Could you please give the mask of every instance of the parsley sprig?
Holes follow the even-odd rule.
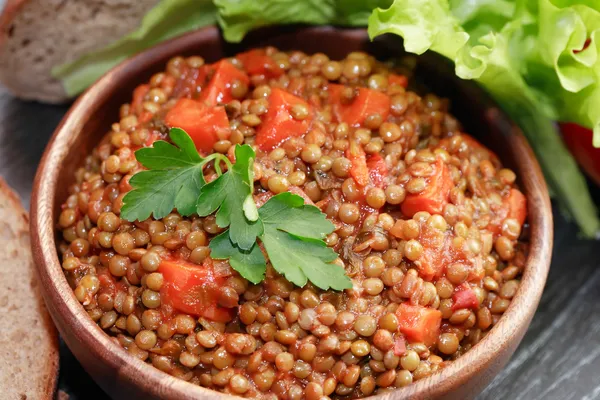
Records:
[[[222,154],[212,154],[204,158],[199,155],[191,138],[182,129],[174,128],[170,131],[171,144],[164,141],[156,141],[152,147],[140,149],[135,154],[137,159],[147,170],[139,172],[130,179],[132,189],[124,198],[120,216],[128,221],[145,220],[152,214],[156,219],[162,218],[175,209],[185,217],[196,212],[200,217],[216,213],[216,223],[220,228],[229,228],[210,241],[211,257],[217,259],[227,259],[232,267],[244,277],[255,284],[261,282],[265,277],[267,261],[266,256],[275,270],[283,275],[291,282],[301,287],[309,281],[319,288],[341,290],[351,288],[352,284],[343,267],[333,262],[338,255],[324,243],[323,238],[334,230],[334,226],[317,207],[304,204],[302,197],[288,192],[273,196],[258,210],[253,199],[253,166],[256,155],[250,145],[236,145],[234,165]],[[214,162],[214,169],[219,177],[207,184],[204,176],[204,167],[210,162]],[[223,163],[227,169],[224,173],[221,167]]]

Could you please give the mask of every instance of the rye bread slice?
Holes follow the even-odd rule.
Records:
[[[8,0],[0,19],[0,81],[14,94],[21,98],[56,103],[62,102],[68,99],[60,82],[51,76],[51,70],[54,66],[75,60],[85,54],[104,47],[134,30],[139,24],[143,17],[159,0]]]
[[[18,197],[0,176],[0,313],[2,320],[0,327],[0,398],[8,400],[31,400],[52,399],[55,391],[59,364],[58,343],[58,335],[44,304],[35,272],[30,247],[28,216]]]

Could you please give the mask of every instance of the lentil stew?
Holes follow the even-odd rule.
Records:
[[[502,167],[496,155],[461,130],[444,100],[407,90],[408,78],[364,53],[351,53],[343,61],[333,61],[323,54],[286,53],[260,48],[208,66],[201,57],[173,58],[165,70],[134,90],[132,102],[121,107],[121,117],[79,170],[58,222],[64,240],[60,247],[66,277],[91,318],[131,354],[172,375],[215,390],[250,397],[306,399],[367,396],[404,386],[434,373],[468,350],[486,334],[507,308],[518,287],[527,252],[524,228],[527,208],[512,171]],[[236,144],[250,144],[257,151],[254,165],[255,201],[259,207],[273,195],[289,191],[318,207],[336,227],[324,240],[337,254],[354,287],[343,292],[321,290],[310,283],[300,289],[268,266],[265,281],[253,286],[223,261],[210,258],[210,240],[222,231],[213,215],[184,217],[174,212],[160,219],[130,222],[119,217],[124,197],[131,189],[129,178],[142,169],[133,152],[168,137],[169,127],[185,128],[201,154],[218,153],[231,157]],[[216,171],[209,165],[208,178]]]

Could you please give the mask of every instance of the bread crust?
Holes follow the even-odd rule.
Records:
[[[0,14],[0,46],[2,46],[3,42],[6,38],[6,34],[9,28],[10,24],[20,8],[27,0],[8,0],[5,5],[4,8]]]
[[[0,83],[2,83],[16,96],[28,100],[38,100],[50,103],[62,103],[67,101],[68,97],[61,86],[49,92],[43,91],[37,93],[26,90],[22,90],[18,81],[15,82],[10,71],[3,73],[2,68],[5,66],[0,62]],[[8,57],[7,53],[7,44],[9,37],[12,24],[19,12],[29,0],[8,0],[0,14],[0,61],[4,57]]]
[[[45,335],[50,345],[50,351],[44,355],[44,362],[41,367],[46,372],[40,375],[44,380],[41,385],[42,391],[36,399],[52,400],[56,391],[59,368],[59,340],[57,331],[47,310],[40,292],[36,292],[37,299],[42,306],[43,311],[41,317]],[[5,197],[14,210],[15,214],[18,215],[19,223],[20,227],[16,227],[17,232],[29,235],[29,218],[28,214],[22,205],[19,197],[9,186],[0,175],[0,196]],[[38,278],[34,271],[34,279]],[[30,252],[30,248],[25,250]],[[32,260],[31,267],[34,265]]]

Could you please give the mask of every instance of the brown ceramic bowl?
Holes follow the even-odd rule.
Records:
[[[400,55],[403,49],[399,39],[390,37],[370,42],[365,31],[360,29],[346,30],[331,28],[304,28],[292,27],[262,30],[252,34],[243,44],[234,46],[224,43],[217,28],[209,27],[161,44],[126,61],[103,77],[76,101],[55,132],[38,169],[31,204],[32,245],[46,303],[64,340],[83,366],[105,391],[116,399],[149,398],[172,399],[225,398],[229,396],[196,386],[168,375],[133,357],[107,336],[90,318],[76,299],[63,274],[58,256],[55,223],[76,168],[109,129],[111,123],[118,120],[118,109],[121,104],[129,101],[135,86],[148,80],[153,73],[163,70],[168,59],[176,55],[199,54],[211,62],[249,47],[274,45],[284,49],[296,49],[311,53],[323,52],[334,58],[341,58],[351,51],[365,50],[381,58]],[[495,151],[505,163],[516,171],[528,201],[531,247],[521,285],[510,306],[497,325],[472,349],[440,372],[409,386],[378,397],[400,399],[440,398],[467,399],[473,397],[483,389],[506,363],[517,347],[529,325],[542,293],[549,267],[552,245],[552,217],[547,188],[534,155],[521,133],[475,84],[456,79],[451,64],[436,55],[426,55],[418,59],[416,79],[426,83],[431,92],[450,98],[453,113],[463,124],[466,131],[476,136]]]

